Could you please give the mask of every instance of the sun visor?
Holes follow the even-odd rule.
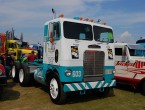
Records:
[[[145,47],[140,45],[127,45],[129,49],[133,49],[140,50],[145,50]]]

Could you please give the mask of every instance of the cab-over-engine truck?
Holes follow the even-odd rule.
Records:
[[[60,17],[47,22],[46,22],[44,26],[44,47],[43,60],[36,60],[31,63],[22,63],[19,72],[19,82],[21,86],[27,86],[30,81],[30,75],[32,75],[36,81],[49,87],[49,91],[50,97],[53,103],[60,104],[64,103],[68,92],[75,92],[79,90],[80,94],[85,94],[87,90],[97,90],[101,93],[109,94],[111,92],[113,95],[113,88],[116,84],[116,80],[114,78],[114,48],[112,44],[113,40],[113,32],[111,27],[104,25],[88,21],[72,19],[62,18]]]

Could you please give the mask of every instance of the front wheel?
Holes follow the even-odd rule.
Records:
[[[97,92],[95,94],[101,97],[105,97],[103,98],[108,97],[114,96],[114,89],[112,87],[108,87],[103,89],[105,90],[101,92],[99,91],[100,92],[96,91],[98,92],[94,91]]]
[[[51,99],[53,103],[57,104],[61,104],[65,103],[66,99],[66,94],[63,90],[63,85],[61,83],[57,74],[52,74],[49,79],[49,94]]]
[[[13,80],[16,81],[18,81],[18,78],[20,66],[19,62],[18,64],[16,61],[12,67],[12,71],[11,75]]]
[[[105,97],[109,97],[114,96],[114,89],[112,87],[109,87],[105,88],[103,95]]]

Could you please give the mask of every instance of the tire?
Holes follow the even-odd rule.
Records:
[[[145,95],[145,82],[143,82],[142,89],[142,94]]]
[[[53,103],[58,104],[64,104],[66,101],[66,97],[67,97],[65,92],[63,90],[63,86],[60,81],[58,76],[55,72],[54,74],[50,75],[49,79],[48,83],[49,81],[48,85],[49,83],[49,94],[51,99]]]
[[[2,85],[1,87],[0,85],[0,99],[2,97],[3,89]]]
[[[103,93],[104,98],[105,97],[109,97],[114,96],[114,89],[112,87],[108,87],[107,89],[106,87]]]
[[[17,62],[16,61],[12,67],[12,71],[11,76],[14,82],[15,80],[17,82],[19,78],[18,79],[19,75],[20,65],[21,64]]]
[[[105,90],[102,92],[96,92],[97,94],[96,95],[101,97],[105,97],[103,98],[108,97],[114,96],[114,91],[112,87],[108,87],[103,89]]]
[[[29,85],[30,83],[30,73],[29,73],[27,64],[23,63],[22,62],[19,72],[19,81],[20,85],[24,87]]]

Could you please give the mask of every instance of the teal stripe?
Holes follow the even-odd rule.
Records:
[[[87,82],[86,81],[86,85],[87,85],[89,89],[93,89],[91,85]]]
[[[70,85],[77,91],[78,90],[77,87],[73,84]]]
[[[83,83],[81,83],[79,84],[82,89],[85,90],[85,87],[83,85]],[[84,84],[85,86],[85,82]]]
[[[98,88],[99,84],[100,86],[101,81],[98,81],[98,84],[94,87],[97,88]]]

